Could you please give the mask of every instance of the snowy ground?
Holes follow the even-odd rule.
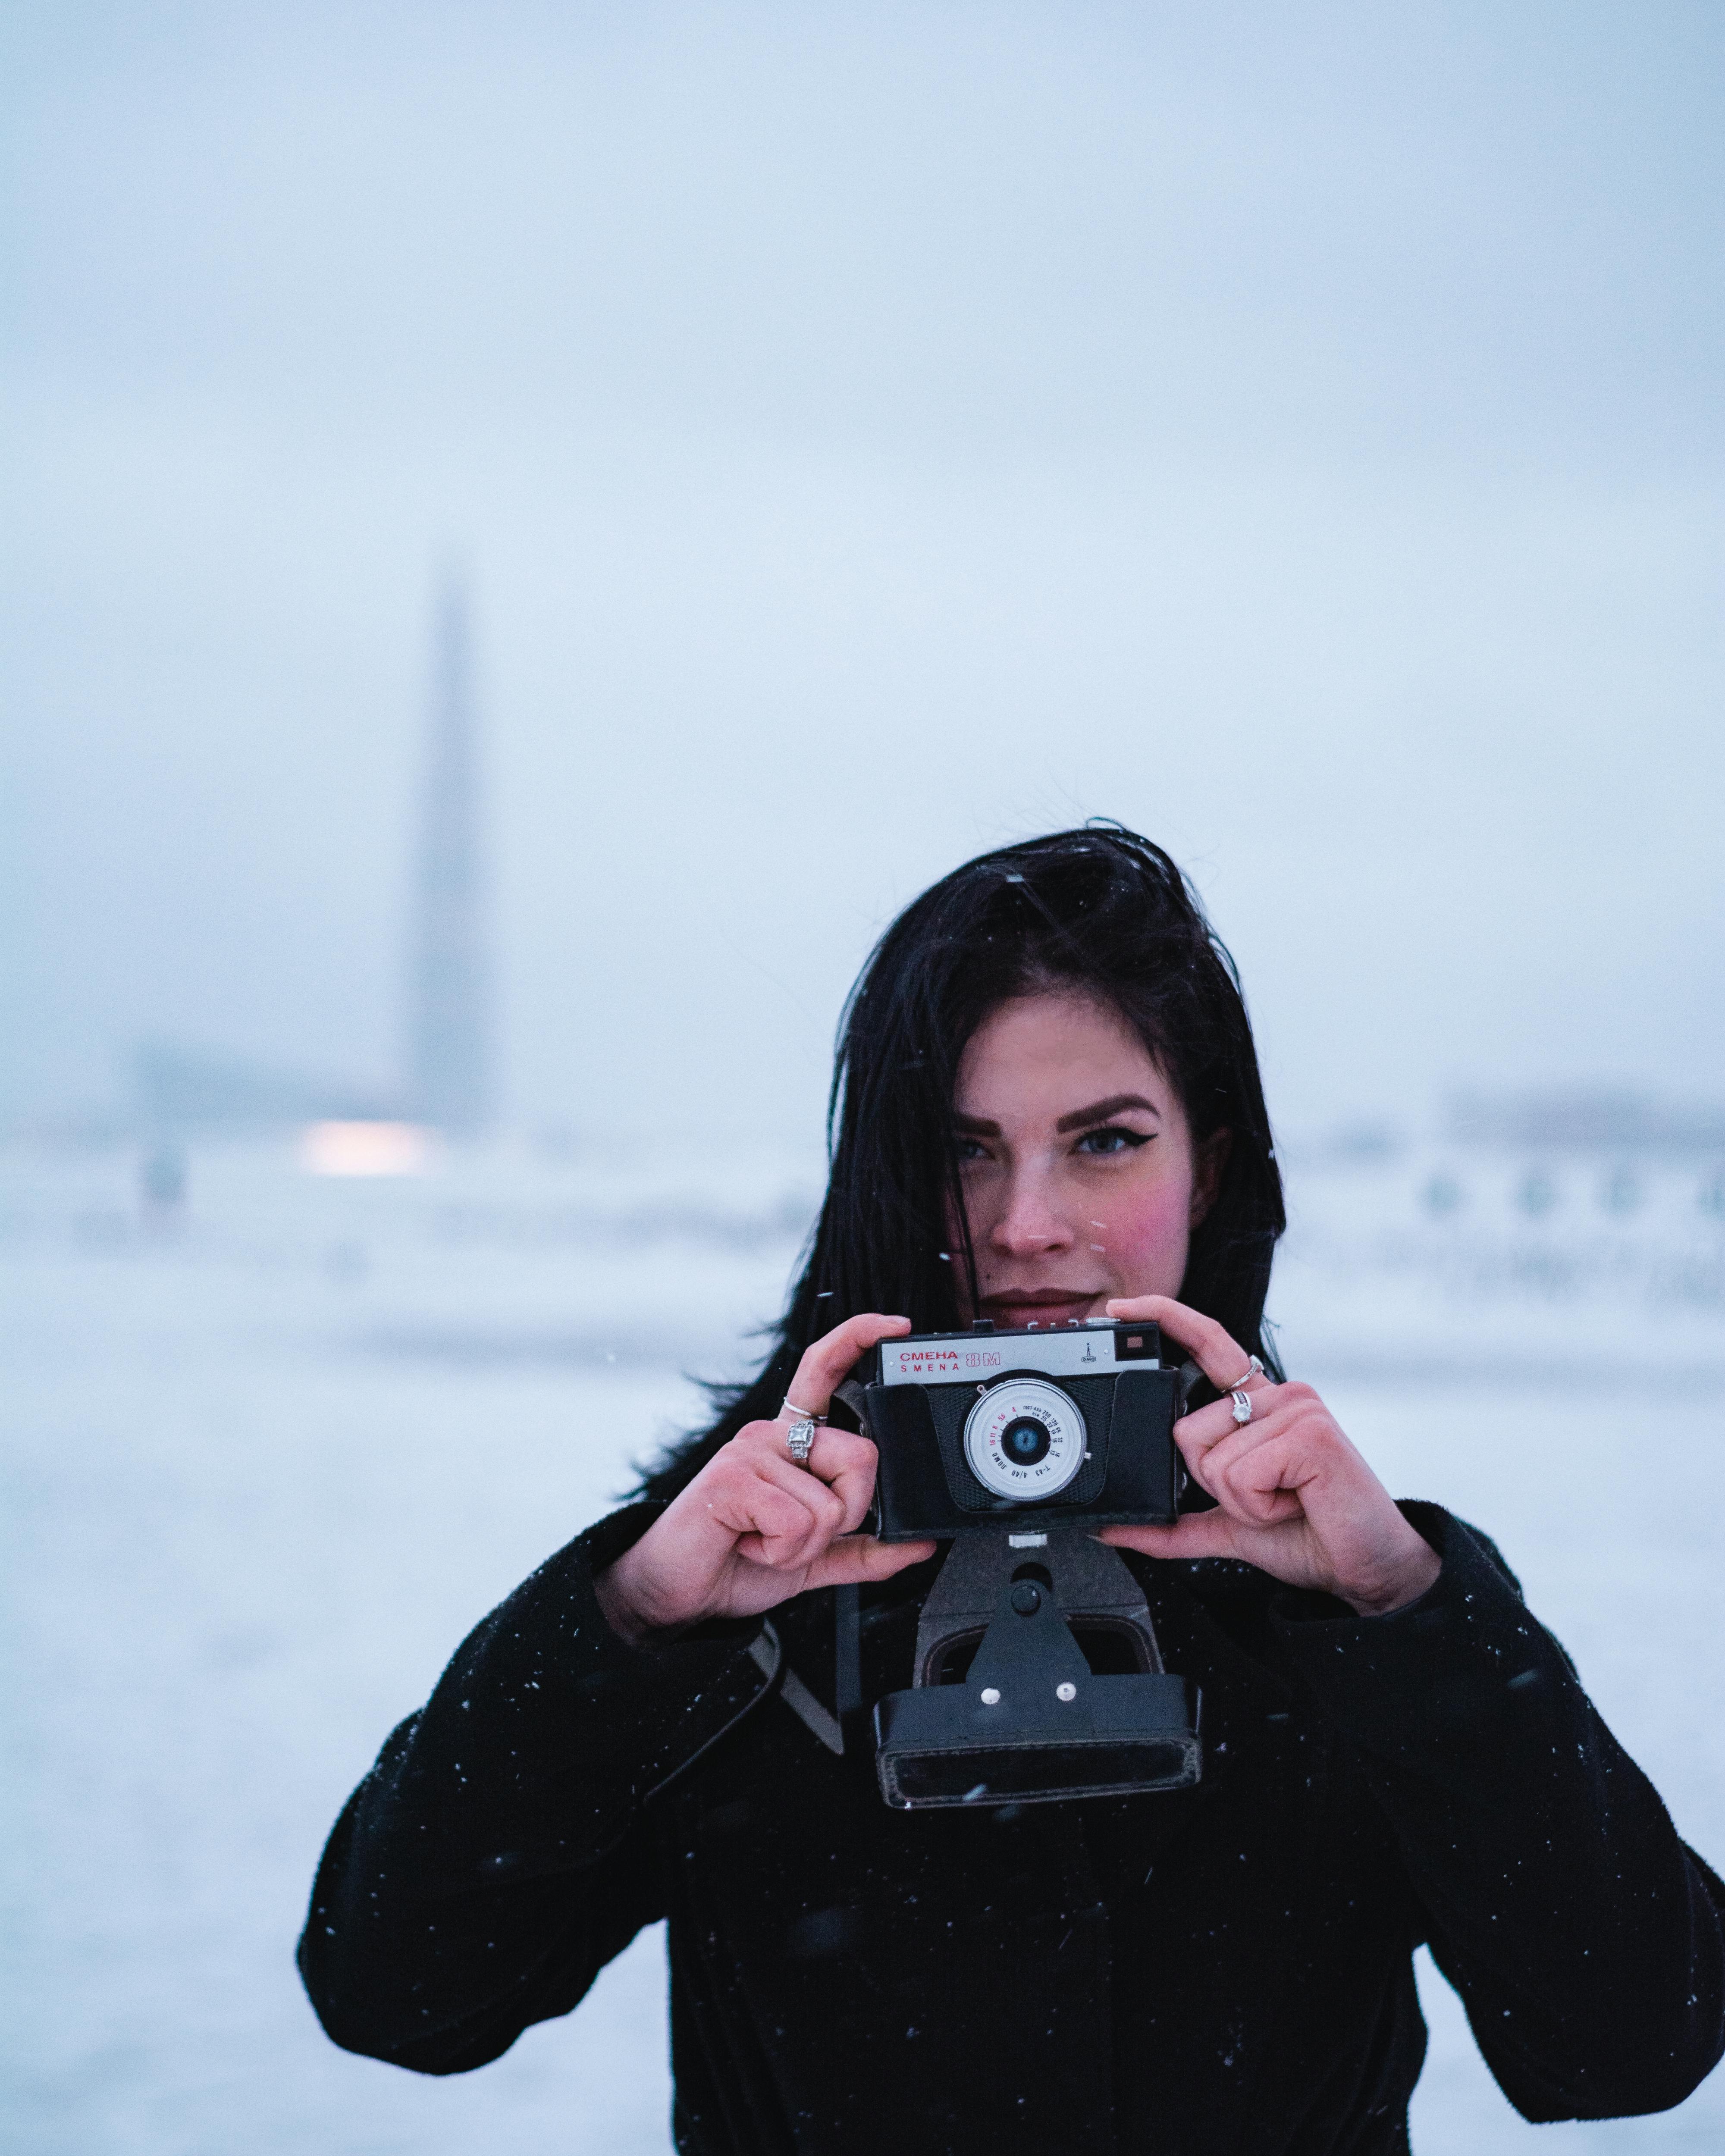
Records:
[[[739,1332],[774,1306],[815,1186],[815,1168],[730,1151],[667,1163],[623,1151],[459,1163],[423,1182],[348,1185],[300,1177],[285,1152],[196,1154],[187,1218],[177,1229],[141,1221],[128,1158],[12,1157],[0,1163],[6,1640],[5,2027],[0,2143],[21,2156],[261,2156],[666,2149],[663,1979],[657,1938],[639,1940],[573,2018],[531,2031],[500,2064],[454,2082],[426,2082],[338,2053],[320,2036],[290,1958],[321,1838],[388,1727],[421,1698],[465,1626],[613,1496],[658,1433],[698,1411],[681,1370],[734,1368]],[[1516,1168],[1421,1160],[1296,1170],[1295,1225],[1275,1297],[1291,1362],[1321,1383],[1397,1492],[1438,1497],[1491,1527],[1686,1833],[1717,1864],[1725,1857],[1725,1672],[1717,1652],[1725,1492],[1725,1234],[1681,1168],[1600,1194],[1580,1167],[1530,1197]],[[1662,2119],[1532,2130],[1495,2094],[1447,1989],[1425,1971],[1434,2046],[1414,2113],[1421,2155],[1725,2148],[1725,2076]]]

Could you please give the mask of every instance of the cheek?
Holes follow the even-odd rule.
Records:
[[[1106,1244],[1111,1270],[1133,1292],[1176,1294],[1183,1276],[1189,1240],[1190,1188],[1181,1178],[1173,1179],[1096,1210],[1096,1217],[1106,1223],[1105,1232],[1092,1231],[1096,1240]]]

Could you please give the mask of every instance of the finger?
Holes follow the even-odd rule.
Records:
[[[845,1507],[842,1532],[848,1532],[858,1527],[872,1502],[879,1455],[873,1441],[849,1432],[824,1429],[818,1431],[807,1463],[792,1463],[829,1487]],[[747,1425],[737,1440],[765,1457],[788,1460],[785,1424],[781,1422],[763,1422]]]
[[[1221,1398],[1183,1416],[1173,1426],[1177,1440],[1183,1434],[1204,1445],[1213,1444],[1238,1428],[1252,1426],[1261,1422],[1281,1404],[1281,1397],[1286,1389],[1261,1378],[1255,1379],[1252,1389],[1243,1386],[1233,1388]],[[1253,1411],[1249,1424],[1242,1424],[1236,1415],[1233,1397],[1234,1391],[1248,1391]]]
[[[1160,1558],[1184,1560],[1210,1557],[1238,1556],[1234,1523],[1220,1509],[1185,1515],[1172,1526],[1117,1526],[1101,1528],[1097,1539],[1106,1544]]]
[[[828,1486],[788,1460],[766,1455],[756,1459],[754,1484],[743,1500],[749,1517],[737,1541],[738,1553],[748,1560],[784,1569],[808,1563],[819,1555],[841,1530],[845,1517],[843,1502]],[[783,1509],[787,1502],[795,1511]]]
[[[1305,1517],[1305,1507],[1299,1491],[1273,1481],[1264,1487],[1255,1487],[1250,1481],[1232,1479],[1222,1483],[1218,1491],[1218,1509],[1242,1526],[1262,1529],[1279,1527]]]
[[[1219,1322],[1169,1297],[1154,1296],[1109,1301],[1106,1306],[1108,1317],[1124,1320],[1142,1319],[1153,1322],[1191,1352],[1206,1377],[1221,1391],[1240,1389],[1250,1358]]]
[[[1241,1444],[1228,1440],[1207,1457],[1204,1484],[1223,1508],[1240,1522],[1260,1527],[1279,1525],[1306,1512],[1305,1496],[1322,1470],[1313,1458],[1310,1431],[1295,1417],[1259,1432],[1240,1431]]]
[[[932,1541],[886,1543],[872,1536],[850,1535],[834,1541],[812,1564],[804,1589],[883,1579],[934,1555],[937,1545]]]
[[[808,1468],[827,1485],[843,1506],[842,1534],[858,1528],[873,1502],[879,1455],[872,1440],[845,1432],[822,1430],[811,1452]]]
[[[1274,1404],[1263,1410],[1256,1406],[1260,1396],[1254,1396],[1255,1413],[1250,1422],[1241,1425],[1235,1418],[1230,1397],[1185,1417],[1173,1425],[1173,1435],[1190,1472],[1208,1490],[1216,1451],[1244,1432],[1254,1432],[1260,1438],[1277,1411]]]
[[[1190,1434],[1176,1435],[1181,1452],[1194,1478],[1212,1496],[1222,1499],[1224,1486],[1246,1457],[1270,1444],[1285,1440],[1307,1413],[1305,1402],[1290,1403],[1245,1425],[1231,1424],[1219,1435],[1208,1438]],[[1261,1464],[1254,1484],[1261,1476]]]
[[[747,1562],[778,1570],[805,1561],[816,1548],[819,1524],[809,1504],[798,1495],[778,1487],[769,1479],[760,1476],[728,1502],[715,1499],[712,1507],[715,1517],[726,1532],[732,1548]]]
[[[827,1486],[788,1460],[782,1464],[757,1451],[741,1451],[731,1460],[731,1472],[707,1491],[707,1519],[731,1539],[731,1546],[752,1565],[792,1565],[805,1561],[836,1534],[843,1509]]]
[[[1339,1439],[1341,1435],[1318,1396],[1307,1385],[1291,1383],[1276,1389],[1276,1397],[1265,1404],[1261,1395],[1254,1395],[1255,1414],[1247,1424],[1235,1422],[1230,1408],[1227,1422],[1214,1436],[1207,1430],[1181,1446],[1190,1466],[1194,1457],[1204,1460],[1208,1474],[1231,1473],[1239,1461],[1271,1441],[1284,1439],[1296,1430],[1313,1436],[1321,1428]],[[1194,1424],[1200,1419],[1195,1415],[1185,1419]]]
[[[827,1411],[834,1390],[863,1354],[883,1339],[910,1332],[908,1318],[866,1312],[850,1318],[805,1350],[788,1395],[799,1407],[818,1415]]]

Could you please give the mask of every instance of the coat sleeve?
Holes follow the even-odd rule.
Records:
[[[606,1963],[664,1912],[645,1804],[746,1711],[768,1686],[773,1659],[749,1654],[759,1626],[714,1628],[654,1654],[629,1648],[605,1624],[592,1580],[645,1530],[659,1507],[639,1505],[611,1517],[558,1553],[477,1627],[459,1650],[425,1707],[397,1728],[340,1816],[321,1860],[297,1959],[325,2031],[342,2047],[429,2073],[460,2072],[497,2057],[529,2024],[571,2010]]]
[[[1296,1597],[1281,1597],[1272,1617],[1283,1652],[1327,1717],[1351,1744],[1398,1839],[1409,1877],[1428,1915],[1433,1957],[1461,1998],[1482,2054],[1509,2101],[1530,2121],[1613,2117],[1665,2110],[1687,2097],[1725,2051],[1725,1887],[1679,1838],[1656,1792],[1602,1722],[1560,1645],[1533,1618],[1491,1543],[1435,1507],[1409,1503],[1402,1509],[1442,1559],[1440,1577],[1416,1604],[1384,1619],[1304,1614]]]

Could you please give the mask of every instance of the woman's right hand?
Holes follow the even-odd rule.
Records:
[[[806,1468],[790,1459],[785,1443],[788,1418],[748,1424],[714,1456],[639,1540],[594,1581],[600,1607],[614,1632],[638,1645],[711,1619],[752,1616],[811,1589],[884,1578],[934,1553],[932,1541],[888,1544],[855,1532],[872,1502],[878,1455],[869,1439],[826,1428],[818,1430]],[[850,1318],[807,1349],[788,1397],[814,1414],[825,1413],[834,1391],[861,1355],[883,1339],[911,1331],[906,1318],[868,1313]]]

